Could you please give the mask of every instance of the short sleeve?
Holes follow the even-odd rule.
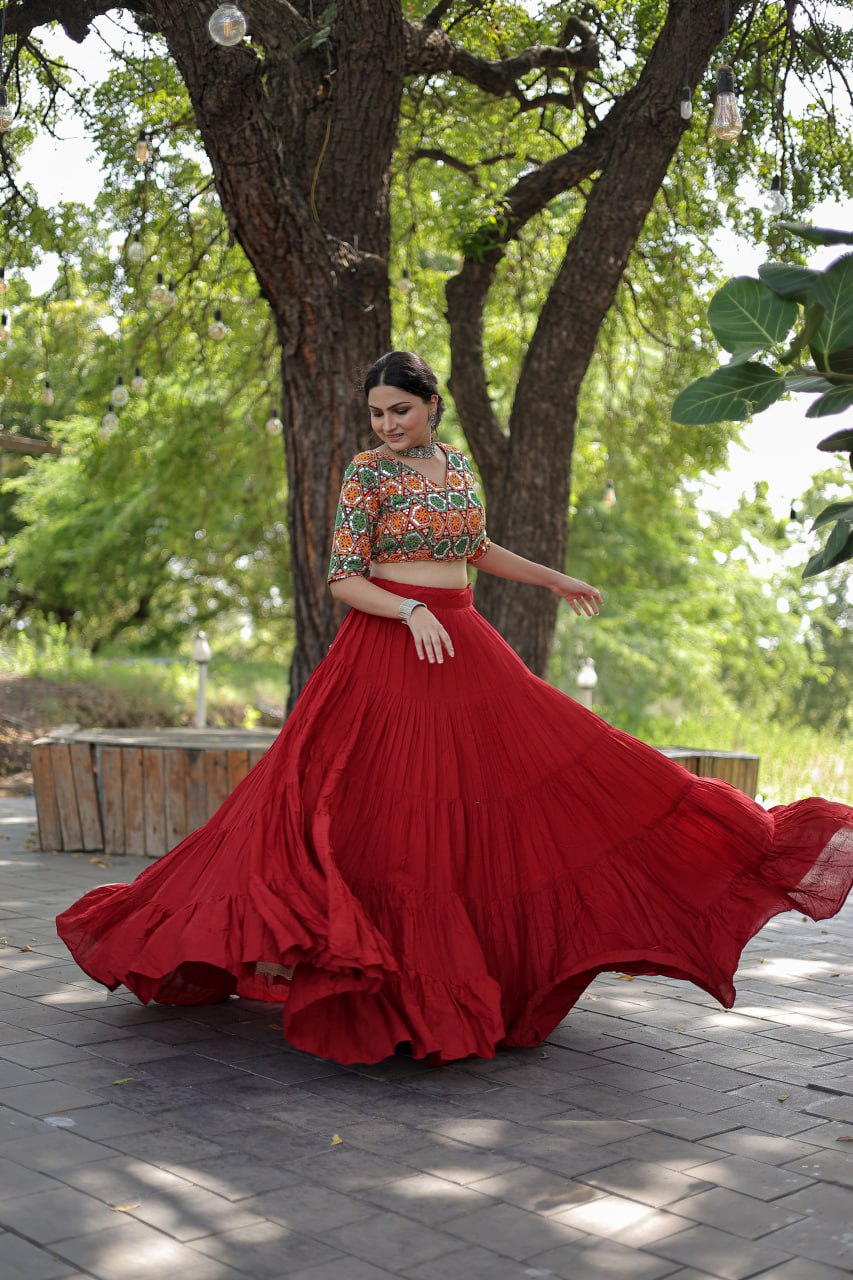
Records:
[[[492,544],[484,529],[482,539],[472,552],[467,557],[467,563],[472,564],[476,564],[487,552]]]
[[[336,516],[331,558],[328,576],[328,583],[352,576],[364,576],[368,573],[371,556],[371,530],[377,516],[379,501],[377,472],[369,464],[369,455],[358,455],[348,466],[344,474]]]

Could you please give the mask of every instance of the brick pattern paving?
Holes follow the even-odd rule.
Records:
[[[106,993],[74,967],[53,931],[53,915],[90,886],[135,876],[143,861],[37,852],[31,801],[3,800],[0,814],[0,1280],[136,1280],[179,1275],[184,1280],[522,1280],[527,1277],[638,1280],[850,1280],[853,1264],[853,902],[834,920],[817,925],[791,913],[770,923],[744,954],[736,1009],[728,1013],[686,983],[605,975],[542,1047],[432,1070],[401,1056],[376,1066],[345,1068],[293,1051],[281,1039],[277,1007],[239,1001],[199,1009],[143,1008],[127,992]]]

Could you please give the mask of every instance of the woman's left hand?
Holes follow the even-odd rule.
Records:
[[[603,602],[602,597],[598,590],[586,582],[576,579],[564,574],[558,574],[556,581],[549,587],[553,592],[569,602],[576,614],[591,616],[597,615]]]

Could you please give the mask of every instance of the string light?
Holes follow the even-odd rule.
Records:
[[[5,267],[0,267],[0,296],[7,296],[9,289],[9,284],[5,277]]]
[[[265,424],[265,430],[268,435],[272,437],[281,435],[283,431],[283,423],[278,413],[278,409],[273,409]]]
[[[730,0],[725,0],[724,7],[723,63],[717,71],[714,113],[712,125],[716,137],[723,141],[735,141],[743,130],[743,122],[735,94],[734,73],[728,60],[729,54],[728,40],[730,21]]]
[[[137,365],[135,368],[135,372],[130,384],[131,390],[135,393],[141,393],[147,385],[146,380],[142,373],[141,367]]]
[[[5,133],[11,128],[14,122],[14,108],[8,101],[7,94],[5,89],[0,88],[0,133]]]
[[[117,378],[116,384],[113,388],[110,397],[110,402],[111,406],[118,408],[126,406],[129,400],[129,390],[125,384],[123,375],[119,374]]]
[[[145,130],[140,130],[135,146],[135,157],[138,163],[143,164],[147,163],[150,157],[149,136]]]
[[[108,439],[119,425],[119,419],[117,415],[110,406],[103,416],[101,422],[100,435],[102,439]]]
[[[48,407],[53,406],[55,399],[54,392],[51,385],[50,379],[47,376],[44,380],[42,397],[44,405]]]
[[[208,332],[211,339],[218,341],[223,340],[227,335],[229,331],[223,320],[221,308],[216,308],[214,312],[214,320],[209,324]]]
[[[777,216],[785,212],[786,206],[785,198],[781,190],[781,176],[777,174],[773,177],[770,190],[765,203],[765,207],[770,214]]]
[[[399,291],[405,295],[413,291],[414,285],[410,278],[408,270],[404,269],[402,274],[402,278],[398,281],[397,287]]]
[[[685,86],[682,90],[681,94],[680,109],[680,115],[683,120],[689,120],[692,116],[693,111],[692,96],[692,92],[689,86]]]
[[[10,336],[9,321],[9,315],[4,311],[0,317],[0,342],[7,342]]]
[[[176,304],[178,299],[175,289],[175,281],[170,281],[160,300],[163,306],[169,309],[173,308]]]
[[[247,18],[235,4],[221,3],[209,20],[208,27],[209,34],[216,43],[224,47],[232,47],[240,43],[247,33]]]
[[[612,508],[617,502],[615,485],[612,479],[608,479],[605,486],[605,490],[603,500],[605,507]]]
[[[722,141],[734,141],[741,135],[743,123],[735,93],[733,68],[725,64],[717,70],[715,106],[713,120],[713,129],[717,138]]]
[[[127,249],[127,255],[128,261],[134,265],[141,265],[145,259],[145,250],[139,232],[135,232],[133,239]]]
[[[149,299],[151,303],[158,304],[163,302],[168,291],[165,284],[163,273],[158,271],[156,277],[156,281],[149,294]]]
[[[4,133],[10,129],[14,122],[14,108],[9,104],[6,90],[3,86],[4,79],[3,72],[3,52],[5,39],[6,15],[8,4],[8,0],[0,11],[0,133]]]

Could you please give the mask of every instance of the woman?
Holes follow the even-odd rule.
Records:
[[[96,888],[58,918],[58,930],[85,971],[112,989],[122,982],[142,1000],[189,1005],[238,995],[284,1003],[284,1032],[293,1045],[342,1063],[380,1061],[401,1045],[434,1064],[542,1042],[599,971],[654,973],[690,980],[731,1007],[734,971],[745,942],[774,914],[793,908],[820,919],[839,910],[853,882],[853,809],[814,798],[766,812],[728,784],[695,777],[654,750],[612,727],[533,675],[473,607],[465,566],[553,590],[581,614],[596,615],[602,597],[589,585],[490,543],[470,464],[462,453],[432,440],[444,407],[432,371],[412,353],[390,352],[375,363],[364,383],[376,447],[356,455],[344,474],[329,577],[332,593],[351,609],[274,745],[208,822],[130,884]]]

